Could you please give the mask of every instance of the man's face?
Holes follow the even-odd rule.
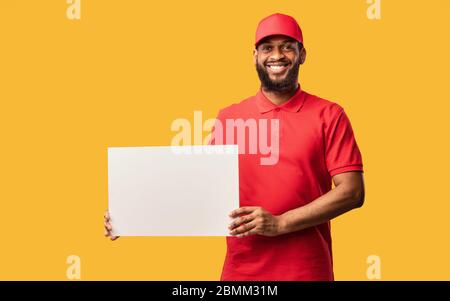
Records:
[[[277,35],[268,37],[260,42],[254,52],[254,60],[256,67],[262,86],[267,90],[278,92],[286,92],[296,88],[298,81],[299,65],[303,63],[306,54],[303,46],[293,39],[282,35]]]

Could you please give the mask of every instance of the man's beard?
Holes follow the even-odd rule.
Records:
[[[275,81],[270,78],[265,66],[258,63],[256,65],[257,72],[263,88],[266,90],[276,92],[286,92],[291,91],[296,89],[298,81],[298,77],[300,64],[300,59],[297,62],[293,64],[292,68],[289,70],[284,79]]]

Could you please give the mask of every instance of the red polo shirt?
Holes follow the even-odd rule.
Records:
[[[350,122],[342,108],[337,104],[307,93],[299,87],[296,93],[290,100],[279,106],[268,100],[260,90],[256,95],[221,110],[217,119],[223,123],[222,140],[224,144],[239,144],[239,163],[240,206],[261,206],[273,214],[278,215],[311,202],[332,189],[332,175],[350,171],[363,171],[362,158],[356,142]],[[255,235],[242,238],[227,237],[227,252],[220,280],[333,280],[332,246],[329,222],[303,230],[274,237]],[[233,141],[227,141],[226,119],[257,120],[258,132],[262,130],[261,120],[279,119],[279,148],[278,161],[272,165],[262,165],[260,159],[270,155],[259,150],[255,153],[249,151],[249,135],[243,140],[234,135]],[[210,144],[218,144],[220,131],[214,131]],[[276,131],[269,131],[269,137],[276,135]]]

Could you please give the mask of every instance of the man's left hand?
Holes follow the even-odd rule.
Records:
[[[249,206],[245,207],[241,207],[231,212],[229,216],[236,219],[229,226],[231,236],[244,237],[251,235],[257,234],[265,236],[275,236],[283,234],[284,222],[281,216],[275,216],[263,208],[261,207],[256,207]]]

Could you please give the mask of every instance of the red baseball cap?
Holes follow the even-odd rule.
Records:
[[[264,38],[273,35],[284,35],[292,38],[303,44],[303,37],[301,29],[296,20],[292,17],[288,15],[277,13],[275,13],[261,20],[258,25],[256,32],[255,42],[255,46]]]

